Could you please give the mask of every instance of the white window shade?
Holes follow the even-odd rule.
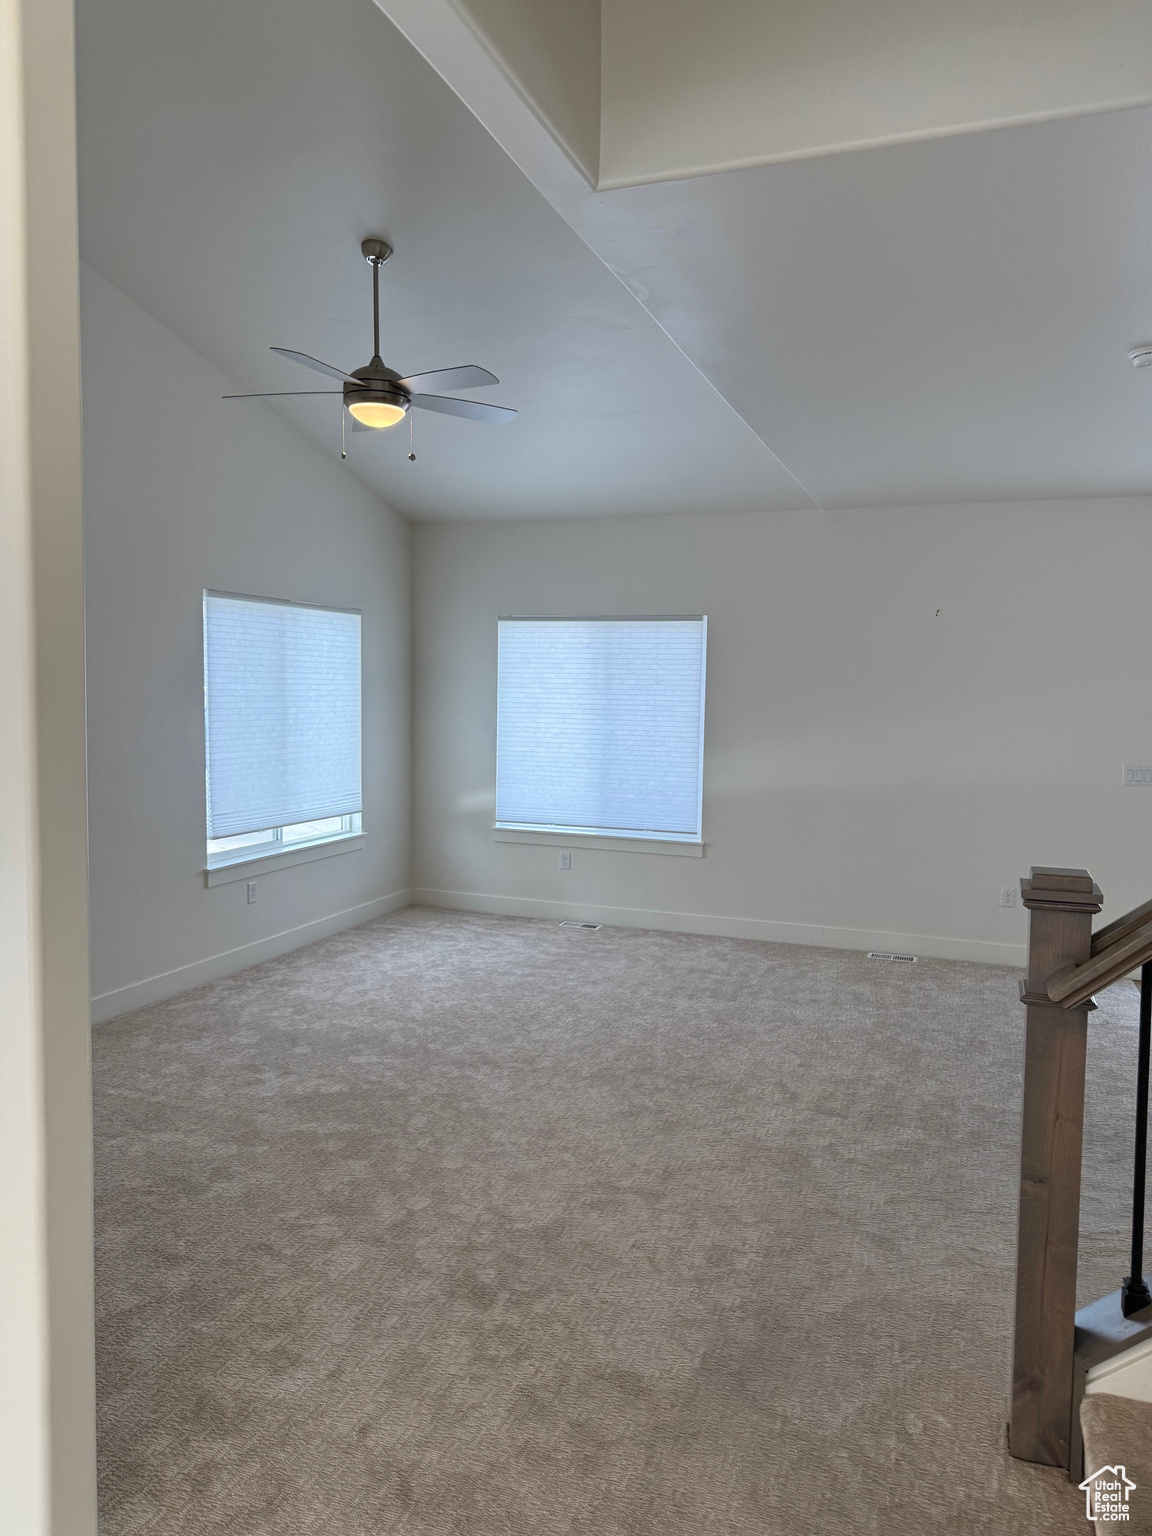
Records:
[[[208,838],[216,839],[361,811],[361,626],[359,613],[205,592],[204,623]]]
[[[497,785],[496,824],[502,828],[528,828],[689,841],[700,841],[706,628],[705,618],[574,620],[501,619],[498,626]]]

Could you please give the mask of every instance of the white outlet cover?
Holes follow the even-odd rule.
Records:
[[[561,870],[571,870],[571,851],[562,851],[560,854],[560,866]]]
[[[1013,886],[1008,888],[1002,888],[1000,898],[1000,906],[1007,908],[1015,907],[1016,902],[1016,890]]]

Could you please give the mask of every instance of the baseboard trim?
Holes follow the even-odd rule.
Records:
[[[1026,946],[957,938],[703,914],[574,903],[482,893],[416,888],[411,893],[412,904],[501,915],[591,921],[610,925],[863,951],[892,950],[928,957],[1016,967],[1026,964]]]
[[[1026,962],[1026,946],[916,934],[682,912],[576,903],[473,892],[418,888],[399,891],[91,998],[91,1018],[94,1025],[205,984],[412,904],[500,915],[601,922],[608,925],[855,950],[881,949],[915,953],[927,957],[1018,967]]]
[[[92,1024],[102,1023],[126,1013],[221,978],[409,905],[412,894],[406,889],[395,892],[169,971],[93,997],[91,1001]]]

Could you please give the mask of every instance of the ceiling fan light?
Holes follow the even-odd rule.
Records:
[[[351,403],[348,408],[352,416],[363,425],[370,428],[381,429],[391,427],[403,419],[406,413],[402,406],[388,402],[374,401],[361,401]]]

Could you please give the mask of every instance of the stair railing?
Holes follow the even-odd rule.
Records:
[[[1009,1448],[1020,1459],[1067,1468],[1079,1481],[1082,1452],[1078,1410],[1089,1368],[1152,1334],[1152,1299],[1143,1276],[1143,1232],[1150,1037],[1152,1033],[1152,900],[1092,935],[1091,920],[1103,905],[1102,893],[1086,870],[1035,867],[1021,886],[1023,904],[1029,911],[1028,969],[1020,994],[1026,1009],[1025,1058],[1012,1393]],[[1123,978],[1138,966],[1142,975],[1130,1273],[1116,1292],[1075,1313],[1088,1012],[1096,1007],[1091,995]]]

